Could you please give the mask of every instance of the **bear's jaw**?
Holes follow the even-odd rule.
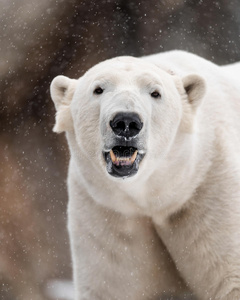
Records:
[[[137,148],[132,147],[120,146],[115,146],[108,152],[104,152],[104,156],[106,163],[107,172],[111,175],[115,177],[123,178],[130,177],[134,175],[138,172],[139,167],[139,163],[140,163],[144,156],[144,154],[140,153]]]
[[[130,156],[122,154],[125,156],[121,156],[119,152],[115,149],[113,149],[117,147],[114,147],[114,148],[110,150],[110,157],[112,161],[113,164],[117,166],[129,166],[133,165],[134,162],[137,156],[138,152],[138,150],[135,150],[133,154],[131,156],[132,149],[134,149],[135,148],[130,148],[130,150],[125,154],[130,154]]]

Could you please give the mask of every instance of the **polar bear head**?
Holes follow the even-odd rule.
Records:
[[[76,145],[72,148],[77,149],[89,162],[89,167],[94,167],[104,174],[113,178],[122,178],[135,177],[145,174],[147,170],[156,168],[158,160],[163,160],[174,147],[179,147],[178,136],[192,130],[197,110],[205,93],[205,82],[199,75],[191,75],[181,78],[153,64],[142,59],[130,57],[118,57],[100,63],[89,70],[78,80],[68,78],[64,76],[59,76],[54,79],[51,85],[51,95],[57,111],[54,131],[59,132],[66,131],[68,136],[74,137]]]

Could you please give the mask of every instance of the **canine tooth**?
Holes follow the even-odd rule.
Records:
[[[133,164],[137,156],[138,151],[136,150],[132,156],[130,160],[132,164]]]
[[[117,160],[117,158],[112,150],[110,150],[110,156],[113,163]]]

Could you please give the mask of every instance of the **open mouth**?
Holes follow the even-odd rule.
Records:
[[[107,170],[109,174],[115,177],[128,177],[132,176],[136,174],[139,168],[139,164],[143,158],[144,154],[139,153],[139,151],[137,148],[133,147],[119,146],[114,146],[109,152],[105,152],[104,155],[105,160],[107,164]]]

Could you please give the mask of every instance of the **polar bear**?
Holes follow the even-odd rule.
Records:
[[[65,132],[71,154],[68,177],[69,204],[68,209],[68,225],[72,253],[76,300],[120,300],[171,299],[175,296],[193,295],[200,300],[215,299],[240,300],[240,116],[240,85],[238,77],[240,73],[240,63],[221,67],[193,54],[181,51],[172,51],[140,58],[128,57],[117,57],[100,63],[93,67],[77,80],[61,76],[56,77],[51,83],[51,95],[57,111],[54,132]]]

